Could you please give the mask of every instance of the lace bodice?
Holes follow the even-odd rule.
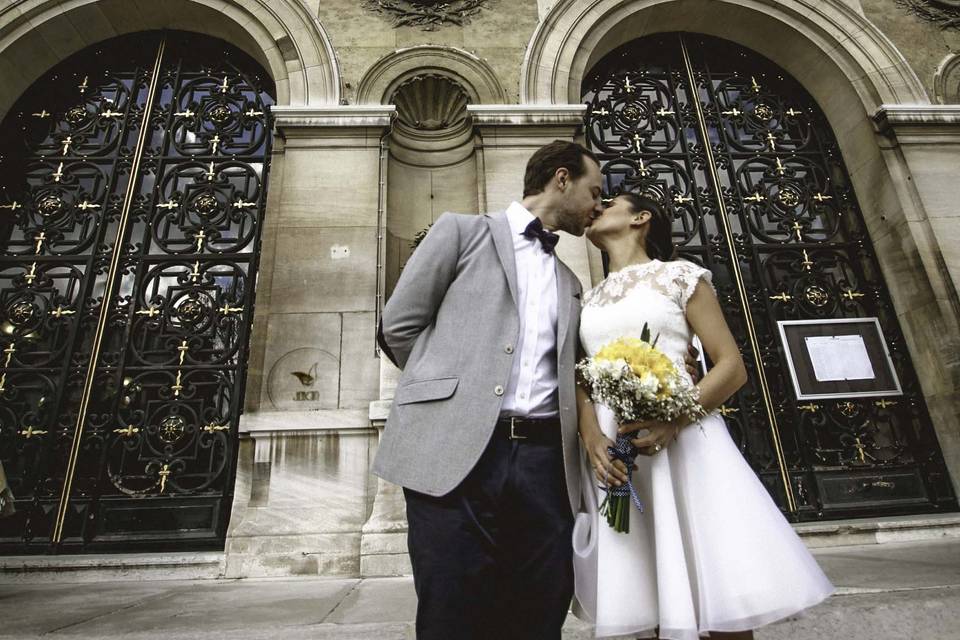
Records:
[[[685,308],[699,281],[703,280],[712,287],[711,272],[686,261],[655,261],[632,265],[613,273],[584,295],[580,327],[581,342],[588,355],[593,356],[604,344],[621,337],[640,337],[644,322],[649,325],[651,336],[659,336],[657,346],[683,370],[684,354],[692,336],[692,331],[686,319]]]

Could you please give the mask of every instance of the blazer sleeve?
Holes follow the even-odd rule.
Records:
[[[395,288],[384,308],[378,338],[381,348],[394,364],[403,369],[417,339],[424,329],[432,323],[449,286],[456,275],[460,248],[460,229],[455,215],[445,213],[438,218],[405,265]]]

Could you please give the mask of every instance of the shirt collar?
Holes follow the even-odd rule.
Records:
[[[506,214],[513,236],[522,235],[526,228],[535,216],[520,203],[513,201],[506,210]],[[534,241],[534,239],[529,240]]]

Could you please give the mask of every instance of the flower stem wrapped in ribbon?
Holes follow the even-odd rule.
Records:
[[[683,376],[680,368],[666,355],[656,347],[656,337],[651,343],[649,327],[644,323],[640,339],[624,337],[608,342],[592,357],[581,360],[576,367],[581,379],[581,383],[589,392],[593,403],[606,405],[614,414],[619,424],[650,420],[670,422],[684,415],[695,421],[705,413],[699,402],[699,389]],[[618,435],[615,445],[607,450],[615,460],[621,460],[627,469],[628,479],[625,485],[612,488],[602,487],[607,493],[600,507],[600,511],[616,532],[629,532],[629,506],[631,501],[641,513],[644,509],[632,480],[633,463],[638,451],[631,441],[632,435]]]

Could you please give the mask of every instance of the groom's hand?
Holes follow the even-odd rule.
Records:
[[[685,367],[694,384],[698,383],[700,378],[699,359],[699,351],[690,343],[684,359]]]

